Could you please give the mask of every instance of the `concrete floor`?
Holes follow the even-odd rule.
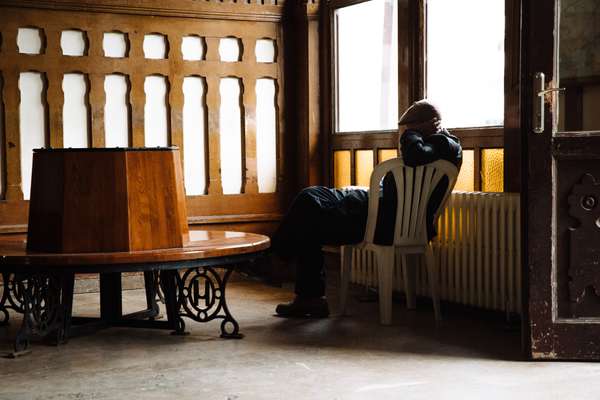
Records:
[[[88,336],[71,339],[68,344],[58,347],[34,342],[32,354],[18,359],[0,358],[0,399],[14,400],[29,399],[77,400],[96,399],[287,399],[546,399],[600,399],[600,363],[537,363],[520,361],[519,334],[516,330],[506,330],[502,320],[482,320],[457,312],[447,312],[443,328],[435,329],[431,308],[425,304],[416,311],[406,312],[403,304],[394,304],[394,326],[379,327],[376,303],[350,302],[351,316],[316,320],[287,320],[272,316],[275,305],[290,298],[290,290],[270,287],[257,282],[242,279],[231,283],[228,302],[246,337],[242,340],[224,340],[219,338],[219,323],[200,324],[189,321],[190,336],[172,336],[165,331],[114,328]],[[98,310],[98,295],[89,293],[75,296],[75,310],[78,315],[94,315]],[[144,293],[140,290],[130,290],[125,293],[125,311],[133,311],[144,307]],[[9,351],[19,321],[13,319],[10,328],[0,328],[0,352]]]

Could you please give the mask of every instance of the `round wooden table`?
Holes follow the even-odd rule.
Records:
[[[239,326],[227,307],[226,296],[226,287],[228,280],[236,265],[253,261],[270,245],[269,237],[257,234],[222,231],[190,231],[190,241],[181,248],[128,252],[60,254],[56,253],[35,253],[26,251],[26,241],[20,237],[0,240],[0,271],[3,277],[3,288],[0,300],[0,324],[7,324],[9,319],[8,308],[23,314],[23,321],[15,339],[14,356],[27,352],[32,336],[53,336],[58,344],[65,341],[68,337],[111,326],[170,329],[176,334],[185,334],[184,316],[200,323],[222,318],[221,336],[225,338],[240,338]],[[72,317],[72,308],[74,277],[76,273],[100,273],[100,318]],[[122,314],[121,276],[122,272],[144,272],[147,305],[147,309],[126,315]],[[159,302],[164,303],[168,321],[155,320],[159,313]],[[214,268],[224,269],[220,275]]]

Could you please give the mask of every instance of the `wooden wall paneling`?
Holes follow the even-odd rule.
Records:
[[[130,108],[129,122],[131,146],[144,146],[144,108],[145,104],[144,81],[148,75],[161,75],[167,77],[169,85],[168,99],[170,142],[182,148],[182,116],[183,98],[181,84],[184,76],[199,76],[206,79],[208,195],[187,198],[191,223],[208,223],[205,217],[225,217],[227,225],[248,219],[257,224],[275,222],[286,208],[293,176],[290,170],[296,163],[288,157],[293,139],[287,140],[284,132],[290,121],[284,121],[285,83],[283,77],[286,63],[282,21],[284,5],[241,4],[227,4],[211,1],[204,3],[192,2],[192,10],[172,9],[159,1],[144,1],[145,8],[135,8],[141,2],[120,0],[108,1],[35,1],[15,2],[0,0],[0,30],[4,43],[2,52],[10,52],[10,57],[0,57],[0,73],[14,77],[5,79],[3,96],[6,109],[17,110],[6,114],[7,135],[5,139],[7,152],[7,201],[0,204],[0,230],[9,231],[23,229],[27,214],[27,202],[21,202],[18,106],[19,102],[18,75],[21,71],[38,71],[48,75],[51,144],[59,148],[62,144],[62,78],[64,73],[73,72],[85,74],[88,79],[88,96],[91,118],[91,146],[104,147],[104,77],[109,74],[123,74],[129,85],[128,101]],[[223,196],[221,187],[219,149],[219,80],[226,76],[242,77],[244,81],[244,107],[248,116],[255,114],[255,93],[250,86],[259,77],[275,79],[277,92],[277,192],[266,194],[252,193],[256,184],[256,138],[253,118],[246,118],[245,147],[248,171],[247,195]],[[48,47],[43,55],[20,55],[16,48],[16,30],[23,26],[39,26],[48,38]],[[85,31],[89,44],[86,57],[64,57],[60,48],[60,34],[65,28]],[[219,38],[228,36],[243,38],[246,50],[244,60],[236,63],[221,63],[218,52]],[[169,41],[169,54],[166,60],[148,60],[143,57],[143,36],[154,32],[166,35]],[[181,38],[189,34],[203,36],[207,47],[205,60],[191,62],[182,60],[180,52]],[[104,32],[123,32],[128,38],[128,55],[124,58],[106,58],[102,46]],[[276,39],[277,59],[274,63],[256,64],[252,42],[259,38]],[[222,22],[232,16],[224,11],[235,8],[236,21]],[[178,18],[196,16],[201,18]]]
[[[4,145],[6,153],[6,192],[5,199],[8,201],[18,201],[23,199],[21,180],[20,143],[19,116],[18,112],[20,103],[19,78],[19,73],[16,68],[7,68],[3,66],[2,68],[4,80],[4,91],[3,96],[5,111],[5,143]],[[5,49],[10,50],[16,50],[16,30],[13,36],[9,30],[3,38],[6,42]]]
[[[105,147],[104,107],[106,102],[104,86],[105,74],[92,72],[88,74],[89,88],[88,86],[89,99],[88,104],[91,117],[90,147]],[[103,32],[100,30],[87,31],[88,43],[88,56],[96,58],[104,57],[103,46]]]
[[[132,147],[144,147],[144,110],[145,102],[144,83],[146,78],[140,70],[137,73],[128,74],[131,82],[130,96],[131,108]],[[139,31],[129,32],[130,51],[129,49],[129,58],[140,60],[144,61],[143,45],[144,33]]]
[[[169,144],[180,148],[181,165],[183,169],[184,152],[183,133],[183,104],[184,106],[183,82],[184,76],[182,72],[183,62],[183,55],[181,49],[181,39],[184,35],[182,32],[177,35],[171,31],[167,36],[168,44],[170,71],[168,79],[169,83],[168,102],[167,106],[169,111],[170,131]]]
[[[243,95],[243,108],[245,115],[243,127],[243,136],[245,148],[243,152],[243,170],[242,193],[258,193],[257,159],[256,120],[256,79],[247,75],[242,79]],[[244,47],[247,49],[254,49],[256,40],[252,39],[248,40],[244,40]],[[250,57],[254,60],[254,53],[246,54],[245,57]]]
[[[65,72],[77,72],[75,71],[65,71],[56,67],[63,58],[60,43],[61,29],[49,28],[51,29],[44,29],[46,44],[44,55],[54,59],[55,68],[47,72],[42,67],[36,70],[42,73],[45,77],[46,96],[42,95],[47,104],[47,118],[46,125],[47,134],[46,143],[50,146],[56,148],[63,148],[63,115],[64,95],[62,86]]]
[[[220,128],[219,113],[220,95],[219,90],[220,82],[220,78],[213,76],[207,77],[207,88],[208,128],[208,157],[209,161],[208,184],[208,188],[207,192],[209,196],[222,195],[223,191],[221,179],[220,166],[220,138],[219,134]]]
[[[22,7],[46,10],[60,9],[70,11],[82,11],[112,13],[125,13],[133,15],[196,18],[202,18],[227,21],[235,21],[244,20],[268,22],[279,22],[282,17],[282,9],[287,1],[291,3],[296,0],[287,0],[265,1],[257,0],[250,3],[246,1],[198,0],[182,0],[166,2],[162,0],[0,0],[0,6]],[[314,4],[319,0],[303,0]]]

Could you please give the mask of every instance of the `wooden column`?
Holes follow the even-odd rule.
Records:
[[[288,71],[288,76],[294,76],[294,87],[288,84],[289,91],[297,98],[288,103],[296,116],[289,118],[290,124],[290,131],[295,133],[297,140],[296,150],[297,180],[297,190],[307,186],[324,184],[323,167],[326,151],[324,132],[321,127],[320,102],[321,101],[319,35],[320,28],[319,15],[320,7],[317,1],[305,0],[298,3],[292,10],[292,26],[287,28],[290,29],[289,42],[288,64],[293,64]]]
[[[521,48],[522,36],[521,32],[522,10],[522,0],[506,0],[506,16],[505,63],[505,110],[504,133],[504,191],[520,193],[521,189],[522,137],[528,133],[522,131],[521,114]]]

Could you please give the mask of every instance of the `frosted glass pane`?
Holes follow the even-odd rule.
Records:
[[[475,1],[471,0],[427,0],[427,97],[440,106],[445,127],[470,127],[504,125],[504,57],[505,23],[504,0]]]
[[[159,34],[149,34],[144,36],[143,47],[144,55],[146,59],[163,59],[167,58],[167,39],[165,35]]]
[[[220,143],[221,175],[223,194],[237,194],[241,193],[242,177],[241,115],[240,98],[241,93],[240,80],[237,78],[223,78],[220,82],[220,96],[221,100],[220,109]]]
[[[370,182],[370,177],[373,170],[373,150],[360,150],[355,153],[356,178],[355,181],[357,186],[369,186]]]
[[[380,150],[379,151],[379,162],[383,162],[390,159],[397,158],[398,156],[398,150],[396,149],[382,149]]]
[[[226,62],[236,62],[241,61],[241,44],[239,38],[221,38],[220,41],[219,48],[220,60]]]
[[[337,36],[338,77],[337,82],[337,131],[342,132],[396,129],[398,120],[398,53],[397,0],[374,0],[338,9],[335,12]]]
[[[557,87],[565,87],[566,91],[559,93],[560,99],[558,110],[560,120],[559,125],[559,131],[600,131],[600,114],[597,109],[600,99],[600,86],[598,80],[600,73],[600,50],[598,45],[600,37],[600,3],[596,0],[561,0],[560,5],[558,60],[558,67],[560,82],[552,83]]]
[[[105,77],[104,86],[106,102],[104,112],[105,140],[105,147],[129,147],[129,117],[128,94],[128,82],[125,76],[117,74],[112,74]]]
[[[503,192],[504,188],[504,149],[483,149],[482,152],[481,168],[482,180],[482,190],[486,192]]]
[[[87,83],[84,75],[72,73],[64,75],[62,87],[64,95],[63,116],[63,148],[85,148],[89,146],[88,137],[88,128],[89,124],[88,117],[88,106],[86,102],[87,88]]]
[[[148,76],[145,80],[144,88],[146,96],[146,100],[144,112],[145,147],[163,147],[168,146],[168,120],[166,103],[167,87],[167,82],[165,77],[161,76]]]
[[[86,52],[86,36],[84,32],[77,30],[67,30],[62,32],[60,42],[63,55],[70,56],[84,56]]]
[[[345,150],[341,151],[334,151],[334,185],[336,188],[340,188],[351,185],[351,156],[350,151]]]
[[[30,195],[33,149],[45,147],[45,141],[46,124],[45,115],[45,101],[42,97],[44,89],[44,80],[41,73],[28,72],[20,73],[19,82],[20,96],[21,100],[19,110],[20,134],[21,168],[22,189],[25,200],[29,200]]]
[[[462,165],[455,185],[454,190],[459,191],[474,191],[474,179],[475,173],[474,154],[474,150],[464,150],[462,156],[463,156]]]
[[[118,32],[106,32],[103,36],[103,49],[105,57],[116,58],[122,58],[127,57],[127,49],[128,43],[126,34]]]
[[[20,53],[25,54],[38,54],[42,53],[43,38],[41,29],[35,28],[19,28],[17,36],[17,45]]]
[[[182,50],[183,59],[189,61],[198,61],[203,59],[205,52],[204,39],[198,36],[186,36],[182,38],[181,52]]]
[[[256,146],[258,186],[260,193],[271,193],[276,191],[276,157],[277,153],[276,146],[277,141],[276,136],[276,128],[277,124],[276,111],[276,92],[275,81],[272,79],[258,79],[256,83]]]
[[[271,39],[260,39],[256,41],[256,47],[255,51],[256,55],[256,61],[259,63],[271,63],[275,62],[275,41]]]
[[[205,137],[206,133],[205,84],[204,79],[197,77],[185,77],[183,83],[184,100],[183,115],[183,137],[184,159],[184,176],[185,188],[187,196],[202,195],[206,194],[206,148]]]

